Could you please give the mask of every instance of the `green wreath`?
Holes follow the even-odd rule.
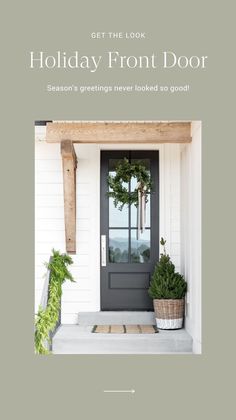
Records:
[[[125,204],[129,205],[134,204],[137,208],[138,204],[138,192],[140,189],[142,193],[145,193],[145,199],[147,203],[148,198],[146,194],[150,192],[152,188],[152,183],[150,174],[140,160],[134,163],[130,163],[128,159],[124,158],[125,159],[119,161],[116,167],[116,173],[114,176],[110,175],[108,177],[108,186],[113,190],[108,192],[108,196],[113,198],[115,207],[118,207],[119,210],[123,210],[122,209]],[[129,183],[132,177],[136,178],[139,186],[133,192],[129,192],[129,190],[121,184],[125,183]]]

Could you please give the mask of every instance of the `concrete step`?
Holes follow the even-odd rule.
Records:
[[[155,324],[154,312],[142,311],[102,311],[100,312],[82,312],[78,314],[78,324],[82,326],[83,325],[102,325],[111,324],[115,325],[126,324],[128,325],[141,324],[145,325],[150,324]]]
[[[52,350],[54,354],[159,354],[192,353],[192,339],[190,336],[184,329],[172,331],[163,330],[156,334],[100,334],[92,333],[92,326],[70,325],[61,325],[54,336],[52,344]]]

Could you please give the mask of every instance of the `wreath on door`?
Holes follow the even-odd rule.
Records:
[[[146,218],[146,204],[148,201],[148,196],[147,194],[151,192],[152,188],[152,182],[151,177],[149,172],[146,168],[141,161],[136,161],[132,163],[126,158],[122,159],[124,160],[120,160],[115,168],[115,175],[108,175],[108,184],[111,191],[108,192],[108,196],[113,198],[115,207],[121,211],[125,205],[130,205],[134,204],[137,208],[137,219],[138,237],[141,230],[142,233],[145,228]],[[135,178],[137,183],[134,191],[129,191],[129,187],[128,187],[123,184],[131,182],[131,178]]]

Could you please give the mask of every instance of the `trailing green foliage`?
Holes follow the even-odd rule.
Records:
[[[170,256],[166,254],[165,245],[166,242],[162,237],[160,243],[164,247],[164,252],[165,253],[161,254],[160,261],[156,265],[152,278],[148,292],[151,298],[156,299],[179,299],[183,298],[186,292],[187,288],[187,284],[183,276],[179,273],[175,271],[175,266],[171,261]]]
[[[143,192],[148,193],[151,191],[152,185],[150,174],[141,161],[135,161],[134,163],[130,163],[128,159],[124,158],[125,159],[119,161],[116,167],[116,173],[114,176],[110,175],[108,177],[108,185],[112,191],[107,192],[109,196],[114,198],[114,204],[120,211],[125,204],[132,205],[130,204],[138,205],[138,188],[135,189],[135,191],[130,192],[128,187],[124,187],[124,183],[129,183],[132,177],[137,179],[137,183],[139,184],[139,189]],[[148,199],[146,195],[146,201]]]
[[[50,353],[45,344],[50,343],[50,334],[55,328],[59,318],[60,304],[61,297],[62,293],[62,284],[67,280],[74,281],[72,275],[68,270],[67,266],[72,264],[73,262],[70,256],[66,254],[61,254],[53,249],[51,259],[49,263],[45,263],[46,267],[50,270],[49,295],[46,309],[39,308],[36,320],[35,327],[35,352],[38,354],[48,354]]]

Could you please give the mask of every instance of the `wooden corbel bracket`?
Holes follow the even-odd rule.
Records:
[[[66,249],[67,253],[72,254],[76,254],[76,177],[77,159],[72,140],[62,140],[61,143],[61,151],[63,170],[63,178],[64,200],[64,210],[65,232]]]

